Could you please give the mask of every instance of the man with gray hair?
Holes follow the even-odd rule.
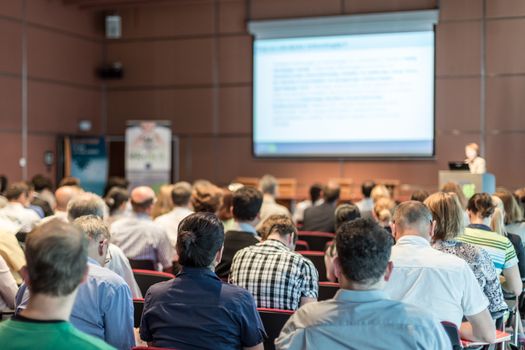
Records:
[[[290,211],[284,206],[277,203],[275,199],[278,194],[278,184],[277,180],[274,176],[267,174],[260,179],[259,184],[260,189],[263,194],[263,202],[259,214],[260,218],[260,222],[256,229],[260,229],[263,222],[268,218],[273,215],[285,215],[291,217]]]
[[[489,304],[472,271],[465,261],[453,255],[440,252],[432,248],[430,244],[435,225],[432,215],[425,205],[416,201],[407,201],[399,205],[395,210],[392,230],[397,242],[392,249],[391,260],[395,267],[385,290],[393,300],[397,300],[418,306],[430,312],[440,320],[454,323],[460,331],[462,338],[475,341],[493,342],[495,338],[495,326],[487,308]],[[461,323],[464,315],[469,322]]]

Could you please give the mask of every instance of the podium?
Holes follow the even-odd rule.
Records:
[[[493,194],[496,189],[496,182],[495,177],[492,173],[478,174],[473,174],[468,171],[447,171],[439,171],[439,188],[441,189],[443,185],[449,182],[454,182],[459,184],[467,198],[470,198],[473,194],[483,192]]]

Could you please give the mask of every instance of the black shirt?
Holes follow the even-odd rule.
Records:
[[[227,278],[229,274],[233,258],[238,251],[246,247],[259,243],[259,241],[254,234],[250,232],[240,231],[229,231],[225,233],[224,249],[221,262],[217,266],[215,271],[218,276],[223,279]]]

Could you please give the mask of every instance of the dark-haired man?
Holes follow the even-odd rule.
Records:
[[[361,191],[363,196],[362,200],[358,201],[356,204],[361,214],[361,217],[366,218],[371,218],[374,205],[374,203],[371,197],[371,193],[376,184],[372,181],[364,181],[361,186]]]
[[[335,232],[335,218],[334,213],[340,194],[340,188],[338,183],[334,182],[330,182],[324,187],[323,193],[324,203],[317,206],[314,206],[305,210],[304,214],[303,231]]]
[[[239,287],[222,282],[213,271],[216,265],[221,259],[224,238],[223,225],[215,215],[201,212],[190,215],[181,222],[176,246],[182,270],[175,279],[153,285],[149,290],[145,298],[145,304],[140,329],[140,337],[152,346],[182,349],[243,349],[262,350],[265,333],[252,296],[249,292]]]
[[[392,272],[393,266],[389,261],[392,244],[389,234],[376,223],[368,219],[357,219],[342,226],[337,232],[336,241],[338,256],[335,260],[336,271],[341,287],[333,299],[321,302],[308,304],[302,307],[289,319],[276,342],[277,349],[372,349],[451,349],[451,344],[443,328],[437,319],[416,307],[389,299],[386,293],[382,291]]]
[[[25,277],[26,283],[31,290],[32,296],[26,309],[22,311],[11,320],[0,323],[0,342],[5,350],[31,349],[53,350],[70,349],[115,349],[100,340],[79,331],[68,322],[80,283],[87,279],[87,240],[80,231],[71,225],[60,220],[54,220],[40,226],[30,234],[26,242],[27,273]]]
[[[141,186],[134,189],[131,193],[130,199],[133,212],[132,216],[127,216],[117,220],[112,224],[110,229],[112,237],[112,241],[115,245],[119,246],[129,259],[146,260],[151,260],[161,265],[164,270],[171,272],[173,257],[173,251],[166,232],[162,227],[154,223],[151,218],[151,212],[155,198],[155,192],[149,187],[145,186]]]
[[[297,237],[297,231],[291,219],[285,215],[272,215],[264,222],[264,226],[269,228],[268,234],[263,242],[244,248],[235,254],[231,268],[230,277],[230,282],[248,290],[254,295],[258,307],[291,310],[296,310],[302,305],[316,300],[318,296],[318,272],[310,260],[293,251]]]
[[[40,220],[40,217],[37,212],[29,208],[31,200],[31,192],[29,186],[24,182],[17,182],[8,186],[7,190],[4,194],[8,201],[7,205],[4,208],[0,209],[0,216],[6,218],[19,227],[19,231],[28,232],[32,230]]]
[[[295,224],[303,223],[304,215],[304,211],[309,208],[315,206],[322,204],[324,200],[321,195],[322,193],[322,185],[318,183],[314,183],[314,184],[310,186],[309,193],[310,199],[305,200],[297,203],[295,210],[293,214],[293,220]]]
[[[228,277],[232,261],[235,254],[241,249],[258,243],[260,240],[255,228],[259,220],[259,212],[262,205],[263,197],[262,193],[253,187],[246,186],[239,189],[233,193],[232,204],[232,211],[235,222],[233,230],[228,231],[225,235],[224,250],[221,261],[216,268],[216,272],[218,276],[224,279]]]

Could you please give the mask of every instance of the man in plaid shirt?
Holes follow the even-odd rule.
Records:
[[[263,242],[243,249],[235,254],[230,272],[230,282],[246,289],[252,293],[257,303],[257,307],[290,310],[295,310],[309,302],[316,301],[318,296],[318,273],[312,262],[293,251],[297,237],[297,231],[291,219],[283,215],[272,215],[264,223],[263,228],[267,228],[263,236]]]

